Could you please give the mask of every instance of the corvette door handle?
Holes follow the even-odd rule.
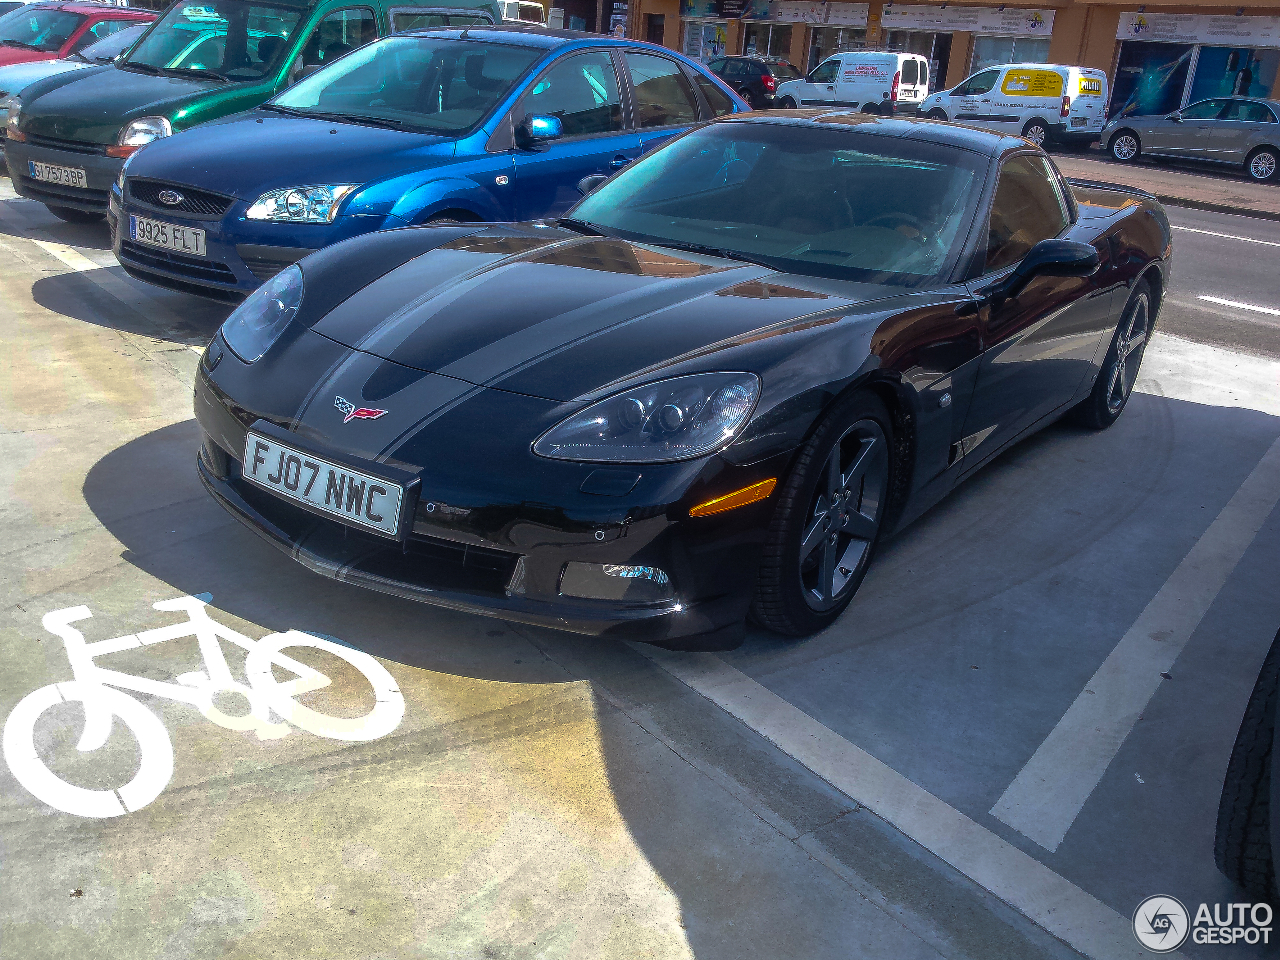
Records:
[[[620,169],[629,163],[629,159],[621,155],[617,155],[608,165],[613,169]]]

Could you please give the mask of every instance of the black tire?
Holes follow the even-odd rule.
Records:
[[[68,223],[79,224],[95,223],[104,219],[105,214],[88,213],[71,208],[46,204],[47,209],[56,217]]]
[[[1273,900],[1280,892],[1276,883],[1276,872],[1272,854],[1270,814],[1271,768],[1277,705],[1280,698],[1280,637],[1278,633],[1265,659],[1246,708],[1229,761],[1219,806],[1214,848],[1215,863],[1225,876],[1261,900]]]
[[[789,96],[785,96],[780,102],[780,109],[797,109],[797,104],[795,100]]]
[[[946,113],[939,108],[935,108],[927,114],[927,119],[939,121],[947,121],[948,117]]]
[[[1033,118],[1024,125],[1022,132],[1022,137],[1029,140],[1042,148],[1048,145],[1050,136],[1048,123],[1040,118]]]
[[[880,111],[880,108],[878,104],[868,103],[863,105],[860,112],[871,115],[879,115]]]
[[[745,88],[738,91],[740,97],[747,102],[748,106],[753,110],[759,109],[756,99],[749,89]]]
[[[1119,417],[1127,404],[1155,321],[1155,306],[1149,282],[1144,278],[1135,285],[1127,301],[1090,395],[1072,410],[1073,418],[1081,425],[1100,430],[1111,426]]]
[[[856,392],[836,402],[806,443],[780,489],[757,578],[751,611],[752,618],[764,628],[791,636],[806,636],[833,623],[848,605],[865,576],[881,534],[895,471],[892,420],[883,402],[868,392]],[[831,461],[836,453],[840,456],[834,469]]]
[[[1245,164],[1245,169],[1253,182],[1264,183],[1273,183],[1280,179],[1280,151],[1273,147],[1265,146],[1256,149],[1250,154]]]
[[[1135,162],[1141,155],[1141,142],[1136,132],[1127,128],[1120,130],[1113,134],[1108,143],[1107,149],[1112,158],[1120,162]]]

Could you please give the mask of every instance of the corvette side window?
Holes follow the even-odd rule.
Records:
[[[569,57],[555,64],[539,77],[524,97],[522,105],[523,115],[555,116],[560,118],[564,137],[604,133],[622,130],[621,102],[617,80],[610,55],[602,52],[590,52]]]
[[[1038,241],[1059,235],[1068,225],[1066,205],[1050,169],[1041,157],[1017,156],[1002,165],[989,222],[985,269],[990,273],[1019,262]]]

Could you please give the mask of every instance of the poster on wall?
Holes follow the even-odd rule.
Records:
[[[1277,72],[1280,67],[1280,49],[1272,48],[1206,46],[1201,49],[1197,60],[1188,103],[1216,97],[1241,96],[1272,99],[1276,89]]]
[[[1145,13],[1126,13],[1120,15],[1116,39],[1161,42],[1220,44],[1236,44],[1253,47],[1280,47],[1280,17],[1220,16],[1216,15]]]
[[[938,7],[919,5],[902,5],[896,4],[882,8],[881,27],[886,30],[917,30],[943,33],[960,31],[987,35],[1020,37],[1051,36],[1055,12],[1051,9],[1005,9],[974,7]]]

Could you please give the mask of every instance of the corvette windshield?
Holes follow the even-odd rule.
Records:
[[[0,45],[13,46],[46,52],[54,51],[61,48],[85,19],[83,15],[47,8],[18,10],[0,20]]]
[[[953,267],[973,216],[986,159],[956,148],[857,131],[856,125],[821,127],[783,123],[723,123],[700,129],[626,168],[621,174],[582,200],[569,216],[622,238],[742,257],[799,274],[911,286],[942,281]]]
[[[516,82],[545,51],[529,47],[445,38],[396,36],[375,42],[308,78],[276,97],[269,105],[300,113],[447,133],[463,131],[477,124],[506,96]]]
[[[174,4],[120,66],[142,72],[190,76],[206,73],[214,80],[253,81],[275,73],[289,46],[289,40],[301,18],[301,11],[291,8],[246,3],[241,0],[207,0],[198,4]]]

